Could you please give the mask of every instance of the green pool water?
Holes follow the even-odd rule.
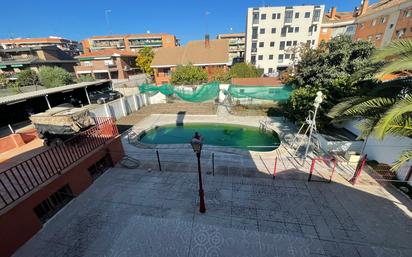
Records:
[[[189,143],[195,132],[199,132],[203,138],[203,143],[209,145],[224,146],[255,151],[271,151],[275,149],[279,146],[280,142],[278,135],[274,132],[262,132],[258,128],[246,126],[227,124],[197,123],[178,125],[171,125],[161,126],[151,130],[141,137],[140,142],[148,144],[184,144]]]

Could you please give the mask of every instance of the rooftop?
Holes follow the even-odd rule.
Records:
[[[0,39],[0,44],[3,43],[53,43],[72,42],[76,42],[68,39],[56,37],[49,37],[47,38],[23,38],[5,39]]]
[[[164,48],[160,48],[156,51],[155,56],[152,62],[151,67],[167,67],[181,65],[185,65],[190,63],[194,65],[204,65],[219,64],[221,65],[226,64],[230,64],[228,50],[229,49],[228,40],[210,40],[210,46],[206,46],[205,40],[197,40],[188,42],[186,46],[170,47]]]
[[[156,33],[152,34],[123,34],[111,35],[97,36],[93,36],[88,39],[98,39],[115,38],[113,39],[120,38],[132,38],[136,37],[141,38],[146,38],[159,37],[167,35],[172,36],[171,34],[161,33]]]
[[[394,7],[407,2],[410,2],[410,0],[381,0],[377,2],[372,4],[368,7],[366,12],[360,16],[367,16],[381,11],[389,8]]]
[[[333,23],[350,21],[354,21],[354,19],[353,12],[336,12],[336,14],[332,18],[330,13],[326,13],[323,18],[322,23]]]
[[[137,55],[137,53],[132,51],[127,50],[123,50],[119,49],[107,48],[109,49],[104,49],[95,51],[88,53],[84,53],[79,56],[75,57],[76,59],[80,58],[91,57],[102,57],[121,56],[132,56],[136,57]]]

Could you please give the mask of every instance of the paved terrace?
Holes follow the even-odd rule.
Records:
[[[284,144],[280,149],[270,153],[253,153],[216,147],[205,147],[202,157],[207,213],[199,214],[198,207],[196,163],[189,145],[175,146],[168,145],[158,146],[163,171],[158,171],[155,149],[149,146],[128,144],[126,135],[123,142],[126,153],[141,162],[138,169],[129,169],[118,167],[108,170],[87,190],[70,203],[45,225],[41,231],[16,252],[15,256],[189,256],[374,256],[412,256],[412,205],[410,200],[390,187],[384,187],[364,172],[359,183],[355,187],[346,181],[352,171],[350,166],[342,164],[332,183],[318,182],[307,182],[309,160],[303,166],[290,154],[290,150]],[[198,120],[213,122],[219,121],[250,125],[254,122],[259,122],[260,118],[223,117],[211,116],[198,117],[184,116],[186,122]],[[177,115],[151,115],[135,126],[136,131],[161,123],[174,123]],[[326,181],[330,174],[330,167],[327,162],[316,167],[314,180]],[[280,119],[272,119],[270,126],[287,134],[288,125]],[[276,179],[272,180],[273,159],[276,154],[281,162]],[[215,153],[215,177],[211,173],[211,152]]]

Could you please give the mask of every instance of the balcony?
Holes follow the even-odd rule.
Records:
[[[124,41],[122,40],[112,40],[110,41],[93,41],[92,43],[92,47],[90,48],[95,49],[112,48],[124,48],[125,46]]]
[[[151,47],[160,47],[164,44],[163,43],[161,39],[129,39],[129,47],[134,48]]]

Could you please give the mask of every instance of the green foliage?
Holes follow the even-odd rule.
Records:
[[[172,84],[179,85],[190,85],[201,84],[207,82],[208,78],[208,74],[205,70],[200,67],[190,64],[188,65],[181,65],[177,67],[175,71],[172,72],[171,81]]]
[[[293,84],[296,89],[293,93],[286,107],[292,119],[303,122],[309,111],[314,109],[313,104],[317,91],[322,91],[325,97],[318,114],[323,118],[318,119],[318,126],[320,129],[330,121],[322,116],[326,113],[343,98],[357,95],[362,90],[360,86],[363,80],[372,79],[373,73],[377,69],[377,65],[372,62],[370,58],[374,52],[374,47],[371,43],[364,41],[359,41],[353,42],[350,37],[344,36],[338,36],[327,42],[322,42],[317,49],[312,49],[304,44],[300,50],[301,60],[298,65],[295,74],[288,80]]]
[[[231,68],[229,73],[230,73],[231,78],[242,78],[259,77],[263,74],[263,70],[262,69],[258,69],[254,66],[250,64],[244,63],[235,63]]]
[[[71,74],[62,68],[58,67],[53,67],[43,66],[39,68],[39,78],[42,85],[47,88],[56,87],[57,87],[69,84],[73,82],[73,78]]]
[[[89,74],[85,74],[87,75],[81,75],[76,79],[77,83],[86,82],[90,82],[95,81],[95,78]]]
[[[8,76],[4,74],[0,74],[0,88],[8,87],[10,83],[8,79]]]
[[[154,53],[151,47],[145,47],[141,49],[140,49],[138,53],[138,57],[136,59],[136,66],[149,76],[153,76],[153,70],[150,66],[154,57]]]
[[[26,69],[18,73],[15,87],[33,86],[35,86],[39,84],[40,83],[39,78],[36,72],[30,69]]]
[[[230,73],[223,68],[216,68],[214,71],[213,78],[212,76],[212,81],[216,81],[222,83],[230,83],[231,79],[231,77]]]

